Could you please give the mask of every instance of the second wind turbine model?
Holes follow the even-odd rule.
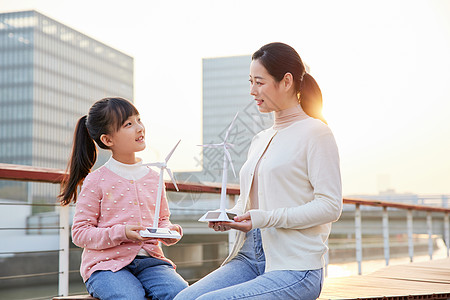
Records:
[[[220,204],[220,208],[215,211],[209,211],[200,218],[199,221],[204,222],[214,222],[221,221],[230,222],[234,222],[234,217],[237,214],[226,212],[226,199],[227,179],[228,163],[230,164],[234,175],[236,178],[236,174],[232,162],[231,156],[228,149],[234,146],[233,144],[227,143],[227,140],[232,127],[237,117],[238,113],[237,112],[227,131],[223,142],[218,144],[213,144],[199,145],[208,148],[223,148],[224,153],[223,164],[223,169],[222,182]]]
[[[154,166],[160,168],[158,190],[157,189],[157,195],[154,218],[153,227],[148,228],[140,231],[140,235],[144,237],[162,238],[177,239],[181,239],[180,235],[177,231],[169,230],[169,228],[158,228],[159,223],[160,209],[164,184],[163,180],[164,170],[166,170],[177,191],[179,190],[171,170],[167,167],[167,163],[170,158],[177,147],[181,140],[180,139],[175,146],[167,156],[164,162],[160,162],[144,164],[142,165],[147,166]]]

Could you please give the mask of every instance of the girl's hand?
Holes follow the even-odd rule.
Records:
[[[178,239],[172,239],[167,238],[163,239],[158,239],[166,245],[172,245],[178,242]],[[177,231],[181,236],[181,233],[178,226],[173,224],[168,227],[170,231]]]
[[[208,226],[216,231],[222,231],[220,232],[226,231],[232,229],[241,230],[239,231],[247,232],[251,230],[252,228],[251,214],[248,212],[243,215],[234,217],[234,222],[209,222]]]
[[[139,233],[140,230],[145,230],[146,228],[141,226],[135,225],[126,225],[125,228],[125,233],[127,238],[134,241],[143,241],[148,239],[150,238],[146,238],[142,237]]]

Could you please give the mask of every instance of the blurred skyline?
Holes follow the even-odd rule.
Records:
[[[394,189],[400,193],[438,194],[450,192],[450,122],[448,118],[450,105],[450,1],[278,1],[174,1],[114,1],[0,0],[0,12],[34,9],[135,58],[135,101],[145,123],[147,132],[147,149],[140,156],[149,161],[162,158],[181,137],[182,141],[171,162],[172,170],[178,171],[193,170],[196,164],[194,158],[201,156],[197,145],[202,143],[202,58],[241,55],[249,55],[266,43],[278,41],[292,45],[308,65],[322,90],[324,98],[324,115],[335,135],[340,152],[344,194],[375,194],[381,189]]]

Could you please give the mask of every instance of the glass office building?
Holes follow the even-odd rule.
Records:
[[[229,166],[228,183],[239,183],[239,178],[238,174],[247,157],[248,148],[253,137],[258,132],[271,126],[273,122],[273,114],[261,114],[256,106],[250,93],[249,76],[249,69],[251,61],[251,55],[211,58],[205,58],[202,63],[203,79],[203,126],[203,144],[222,143],[226,132],[236,114],[239,113],[227,141],[235,145],[229,149],[237,177],[235,178]],[[198,156],[193,158],[202,168],[201,172],[177,172],[177,178],[186,181],[213,182],[221,182],[223,166],[223,150],[219,148],[199,148]]]
[[[0,14],[0,163],[19,164],[53,168],[65,169],[71,149],[74,126],[79,118],[86,113],[94,101],[109,96],[118,96],[133,100],[133,58],[73,29],[66,26],[36,11],[23,11]],[[0,198],[35,201],[54,201],[60,187],[55,185],[17,183],[2,181],[0,185]]]

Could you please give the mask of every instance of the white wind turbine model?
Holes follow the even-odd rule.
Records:
[[[237,112],[227,131],[223,142],[218,144],[199,145],[208,148],[223,148],[224,151],[223,166],[222,184],[221,191],[220,206],[219,210],[213,211],[209,211],[200,218],[199,221],[204,222],[215,222],[219,221],[230,222],[234,222],[233,218],[237,214],[226,212],[226,199],[227,179],[228,163],[230,164],[234,175],[236,178],[236,174],[232,162],[231,156],[228,149],[234,146],[233,144],[227,143],[227,140],[232,127],[237,117],[238,113]]]
[[[181,140],[180,139],[175,146],[167,156],[164,162],[160,162],[144,164],[142,165],[147,166],[154,166],[160,168],[158,189],[157,194],[153,227],[148,228],[145,230],[140,231],[140,235],[144,237],[163,238],[181,239],[180,235],[177,231],[169,230],[169,228],[158,228],[159,219],[160,213],[160,209],[162,197],[162,193],[164,186],[163,177],[165,169],[170,177],[177,191],[178,191],[178,188],[171,170],[167,167],[167,163],[170,158],[177,147]]]

